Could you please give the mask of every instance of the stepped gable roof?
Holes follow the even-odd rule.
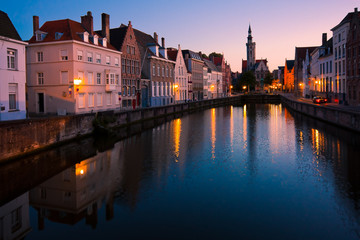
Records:
[[[22,41],[22,40],[13,24],[10,19],[6,13],[0,10],[0,36],[6,37],[9,38],[16,40]]]
[[[87,32],[83,26],[78,22],[68,19],[64,19],[62,20],[48,21],[43,24],[39,30],[46,33],[45,38],[41,41],[36,41],[36,37],[32,36],[28,43],[56,42],[57,41],[74,40],[84,42],[79,35],[79,33]],[[110,49],[115,50],[117,49],[108,43],[106,47],[100,45],[96,45],[89,39],[88,45],[89,44],[96,46]],[[55,33],[62,33],[62,36],[58,39],[55,38]],[[94,35],[96,35],[100,38],[103,37],[94,31]]]
[[[178,54],[178,50],[167,50],[168,59],[174,61],[176,61],[177,55]]]
[[[294,67],[295,60],[286,60],[286,65],[288,70],[292,70]]]
[[[219,72],[219,71],[213,62],[207,59],[203,59],[204,62],[207,67],[212,71],[214,71]]]
[[[122,25],[118,28],[116,28],[110,29],[110,41],[111,45],[115,47],[117,50],[121,51],[125,37],[127,32],[128,26],[121,24]],[[102,31],[100,30],[96,31],[95,31],[98,35],[103,37],[102,35]]]

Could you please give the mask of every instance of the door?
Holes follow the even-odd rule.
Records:
[[[44,93],[37,93],[38,95],[38,112],[40,113],[44,113]]]

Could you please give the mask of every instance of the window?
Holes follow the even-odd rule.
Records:
[[[330,61],[330,69],[329,73],[332,73],[332,61]]]
[[[17,108],[17,84],[11,83],[10,83],[8,87],[9,87],[9,111],[14,110],[18,109]]]
[[[135,61],[136,74],[138,75],[140,73],[139,70],[139,61]]]
[[[68,59],[68,55],[67,50],[61,50],[61,60],[63,61],[67,61]]]
[[[38,84],[39,85],[44,85],[44,73],[41,72],[37,74],[38,76],[37,75],[38,81],[37,80]]]
[[[135,96],[136,91],[136,87],[132,87],[132,95]]]
[[[135,73],[135,69],[134,62],[135,61],[131,60],[131,73],[134,74]]]
[[[102,93],[97,93],[97,106],[102,106]]]
[[[96,63],[101,64],[101,55],[100,54],[96,54]],[[92,61],[92,60],[91,59],[91,61]]]
[[[169,69],[170,68],[166,67],[166,77],[169,77]]]
[[[326,62],[326,73],[329,73],[329,62]]]
[[[343,44],[343,57],[345,57],[345,55],[346,49],[345,44]]]
[[[111,93],[106,93],[106,101],[107,105],[111,105],[112,104],[111,101]]]
[[[101,83],[101,73],[97,73],[97,84],[100,85]]]
[[[79,79],[83,80],[84,78],[84,72],[79,71],[78,74],[78,79]]]
[[[79,50],[77,52],[77,57],[78,61],[82,61],[83,59],[83,51]]]
[[[62,37],[63,33],[57,32],[55,34],[55,40],[58,40]]]
[[[61,71],[61,84],[68,84],[69,83],[68,72],[69,71]]]
[[[345,60],[343,60],[343,73],[344,75],[346,71],[346,67]]]
[[[106,65],[110,65],[110,57],[108,56],[106,56]]]
[[[85,94],[83,93],[79,93],[78,98],[78,108],[85,108]]]
[[[115,84],[115,74],[110,74],[110,84]]]
[[[43,62],[43,52],[37,52],[37,62]]]
[[[162,77],[165,77],[165,69],[166,68],[162,67]]]
[[[339,71],[338,72],[340,76],[341,74],[341,60],[339,63]]]
[[[93,62],[93,53],[87,53],[87,61],[89,62]]]
[[[172,73],[173,71],[170,67],[170,77],[172,77]]]
[[[16,50],[12,49],[7,49],[7,65],[8,69],[16,70],[14,69],[16,69],[16,60],[17,54]]]
[[[109,74],[106,74],[106,84],[109,84]]]
[[[338,57],[341,58],[341,46],[339,46],[338,51]]]
[[[88,72],[88,84],[91,85],[93,84],[93,73],[92,72]]]
[[[126,67],[126,59],[122,59],[121,62],[122,60],[122,73],[125,73]]]
[[[131,64],[129,59],[127,59],[126,62],[126,73],[130,74],[131,72],[130,73],[131,69]]]
[[[337,59],[337,51],[335,47],[335,59]]]
[[[126,96],[127,92],[127,87],[124,86],[123,89],[123,96]]]
[[[156,74],[156,68],[154,64],[153,66],[153,70],[152,73],[153,71],[153,76],[157,75]]]
[[[14,232],[20,229],[22,225],[22,215],[21,213],[22,207],[20,207],[11,212],[11,231]]]
[[[88,93],[88,106],[90,107],[94,107],[94,93]]]
[[[341,42],[341,34],[339,32],[338,38],[338,42]]]
[[[335,63],[335,74],[337,74],[337,63]]]
[[[158,76],[160,76],[160,66],[157,67]]]
[[[118,74],[115,75],[116,85],[120,85],[119,76]]]
[[[119,66],[119,58],[115,58],[114,60],[115,64],[115,66]]]

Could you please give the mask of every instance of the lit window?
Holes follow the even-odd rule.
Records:
[[[7,65],[8,69],[10,69],[15,70],[16,68],[16,50],[12,49],[8,49],[7,52]]]

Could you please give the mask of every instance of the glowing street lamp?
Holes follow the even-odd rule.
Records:
[[[80,79],[74,79],[74,85],[78,85],[77,86],[81,84],[82,80]]]

